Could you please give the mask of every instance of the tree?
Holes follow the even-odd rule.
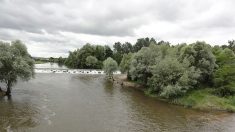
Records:
[[[130,68],[132,59],[133,53],[127,53],[129,54],[124,54],[121,62],[119,66],[122,73],[127,73],[127,78],[130,79],[131,79],[131,76],[129,70],[130,72]]]
[[[51,57],[49,58],[49,62],[54,62],[55,60],[55,58]]]
[[[78,54],[79,50],[76,50],[72,52],[70,50],[68,58],[65,60],[65,65],[70,68],[78,68],[78,61],[79,63]]]
[[[235,40],[228,41],[229,44],[228,47],[230,49],[235,53]]]
[[[162,60],[158,63],[152,67],[151,71],[153,75],[149,80],[148,83],[149,88],[149,92],[157,94],[165,98],[175,98],[181,96],[190,90],[193,89],[198,82],[197,80],[200,75],[200,71],[195,70],[195,67],[189,67],[189,63],[187,62],[181,63],[173,56],[168,56],[168,57]]]
[[[150,58],[151,56],[151,52],[150,48],[145,47],[143,48],[138,52],[133,55],[133,60],[132,58],[130,69],[130,73],[132,80],[134,80],[143,84],[144,85],[148,84],[147,83],[148,76],[149,77],[151,77],[152,73],[151,75],[150,68],[151,64],[150,63],[152,62]]]
[[[123,55],[123,54],[119,52],[115,52],[113,55],[113,58],[119,65],[122,59]]]
[[[133,54],[131,53],[127,53],[129,54],[124,54],[121,62],[119,67],[120,67],[121,72],[123,73],[127,72],[128,74],[130,69],[131,59]]]
[[[64,64],[64,60],[65,61],[61,56],[58,58],[58,64]]]
[[[214,71],[217,66],[216,61],[216,59],[212,52],[212,48],[207,44],[204,42],[199,42],[199,41],[195,43],[184,47],[180,52],[181,52],[181,56],[180,54],[179,59],[182,63],[186,58],[190,63],[190,66],[194,66],[197,70],[200,70],[201,74],[200,81],[204,83],[208,83],[212,82],[213,74]]]
[[[85,45],[79,50],[78,55],[78,61],[79,59],[78,64],[78,68],[87,68],[86,62],[86,58],[89,56],[94,56],[95,54],[95,46],[94,46],[90,44],[87,44]]]
[[[224,65],[217,70],[216,70],[214,79],[215,87],[218,89],[217,94],[221,96],[228,96],[232,95],[232,97],[235,93],[235,64],[230,65],[226,64],[227,65]]]
[[[116,42],[113,46],[114,50],[114,52],[122,53],[123,52],[122,49],[122,44],[120,42]]]
[[[97,45],[96,44],[95,49],[94,55],[98,60],[103,61],[105,60],[105,50],[104,46]]]
[[[105,73],[111,78],[113,78],[113,72],[114,72],[118,69],[118,65],[117,62],[110,57],[106,59],[103,63],[103,68]]]
[[[134,80],[138,82],[144,84],[142,85],[147,85],[148,80],[152,75],[151,71],[151,67],[157,63],[167,55],[170,50],[170,47],[166,45],[158,45],[152,44],[148,47],[144,47],[136,53],[133,55],[130,68],[130,73],[132,80]]]
[[[109,46],[107,45],[104,46],[105,50],[105,58],[112,57],[113,57],[113,52]]]
[[[113,54],[113,58],[119,65],[122,59],[123,53],[123,51],[122,44],[120,42],[116,42],[113,46],[114,50]]]
[[[216,52],[214,52],[216,56],[216,61],[219,66],[217,70],[215,71],[214,76],[214,82],[215,86],[217,89],[217,94],[221,96],[225,96],[234,95],[235,93],[235,55],[232,50],[231,50],[227,48],[224,49],[216,47]]]
[[[96,57],[92,56],[88,56],[86,59],[86,65],[90,68],[97,68],[95,67],[98,61]]]
[[[8,43],[0,42],[0,81],[6,84],[7,88],[6,95],[11,95],[11,89],[14,83],[15,84],[16,83],[18,78],[22,79],[22,80],[26,81],[33,77],[34,73],[34,60],[33,60],[28,52],[26,47],[21,41],[17,40],[12,42],[10,43],[12,44]]]
[[[148,37],[146,38],[142,38],[138,39],[136,43],[133,47],[133,49],[136,53],[137,52],[143,47],[147,47],[151,44],[149,43],[156,44],[156,42],[154,38],[149,39]]]
[[[123,54],[127,54],[131,52],[133,52],[133,48],[131,44],[132,43],[126,42],[123,44],[122,45],[122,52]]]

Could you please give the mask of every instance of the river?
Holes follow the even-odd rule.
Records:
[[[235,132],[235,115],[231,113],[219,112],[205,112],[184,108],[180,106],[172,105],[146,96],[140,91],[133,89],[122,87],[118,84],[107,81],[103,75],[90,75],[68,74],[42,73],[37,73],[34,79],[27,82],[20,81],[13,87],[12,96],[11,98],[4,97],[0,98],[0,131],[14,131],[51,132],[159,132],[182,132],[186,131],[195,132],[203,131],[216,132]]]

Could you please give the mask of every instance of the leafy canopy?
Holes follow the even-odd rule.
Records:
[[[114,72],[118,69],[118,65],[117,62],[110,57],[106,59],[103,63],[103,68],[105,73],[110,77],[112,77],[113,73]]]
[[[18,78],[19,78],[26,81],[33,77],[34,73],[34,60],[33,60],[28,52],[26,47],[21,41],[17,40],[10,43],[0,42],[0,81],[6,83],[8,88],[9,88],[15,83],[16,83]]]

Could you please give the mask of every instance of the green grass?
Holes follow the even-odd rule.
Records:
[[[182,97],[171,101],[171,102],[175,104],[179,104],[185,106],[185,107],[189,107],[202,110],[223,110],[228,111],[235,112],[235,98],[234,96],[230,97],[220,97],[213,94],[214,90],[209,88],[205,88],[207,89],[202,89],[193,91]]]

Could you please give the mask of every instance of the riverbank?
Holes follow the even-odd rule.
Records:
[[[122,74],[120,75],[115,75],[114,77],[115,81],[124,86],[124,87],[133,88],[140,90],[141,90],[148,96],[155,98],[157,98],[172,104],[184,106],[184,107],[196,109],[204,111],[220,111],[235,112],[235,98],[234,96],[228,97],[226,98],[217,96],[213,94],[214,90],[213,88],[206,88],[192,91],[186,94],[185,96],[172,100],[163,99],[158,96],[154,95],[151,95],[146,92],[146,88],[140,85],[141,84],[135,84],[137,83],[127,80],[127,79],[126,75]]]

